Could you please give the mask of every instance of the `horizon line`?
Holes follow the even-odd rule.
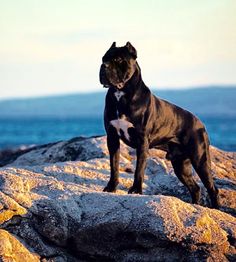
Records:
[[[77,95],[98,94],[102,93],[107,90],[109,89],[107,88],[102,87],[101,90],[96,90],[72,92],[63,92],[48,94],[33,95],[19,96],[21,97],[8,96],[1,98],[0,96],[0,102],[7,101],[23,100],[28,99],[26,100],[48,98],[59,97]],[[194,86],[176,87],[166,87],[162,86],[158,87],[150,87],[148,88],[152,91],[159,91],[157,90],[164,91],[182,91],[193,90],[204,89],[204,88],[208,89],[212,88],[219,89],[232,89],[236,88],[236,83],[234,84],[225,84],[227,85],[221,84],[215,84]]]

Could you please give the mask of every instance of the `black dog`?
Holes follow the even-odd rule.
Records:
[[[167,157],[172,163],[175,173],[180,180],[189,190],[192,198],[192,203],[200,204],[200,189],[198,185],[194,180],[192,176],[192,165],[198,174],[207,190],[211,200],[212,207],[219,208],[219,201],[218,190],[214,184],[210,169],[209,141],[207,133],[204,126],[199,119],[189,112],[164,100],[155,97],[144,83],[142,79],[140,67],[136,61],[137,53],[135,49],[128,41],[124,47],[116,47],[115,41],[111,47],[105,54],[102,60],[103,62],[100,69],[100,83],[109,88],[106,97],[106,102],[104,116],[104,122],[107,135],[107,143],[110,155],[110,166],[111,170],[110,179],[103,191],[114,192],[119,182],[119,156],[120,138],[128,145],[136,149],[137,155],[137,160],[133,186],[129,189],[129,193],[137,193],[142,194],[142,186],[146,164],[146,161],[149,148],[156,148],[161,149],[167,152]]]

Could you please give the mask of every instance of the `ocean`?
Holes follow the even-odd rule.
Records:
[[[49,118],[22,118],[0,119],[0,149],[15,148],[25,145],[36,145],[59,141],[62,140],[67,140],[78,136],[82,136],[86,137],[96,135],[104,135],[105,131],[103,125],[103,121],[102,117],[62,118],[51,117]],[[210,137],[211,144],[221,149],[228,151],[236,151],[236,117],[202,117],[201,119],[206,127]]]
[[[103,125],[103,115],[104,101],[106,90],[102,93],[80,94],[53,97],[12,100],[6,100],[0,101],[0,150],[32,145],[37,145],[70,139],[74,137],[82,136],[87,137],[97,135],[104,135],[105,131]],[[211,144],[223,150],[230,151],[236,151],[236,88],[201,88],[197,89],[164,91],[154,91],[155,94],[184,108],[192,112],[198,116],[205,125],[209,135]]]

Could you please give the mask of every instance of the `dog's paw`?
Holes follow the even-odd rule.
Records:
[[[103,192],[110,192],[115,193],[116,192],[116,188],[111,188],[113,187],[106,186],[103,190]]]
[[[138,187],[134,185],[128,190],[128,194],[134,194],[132,193],[137,194],[142,194],[142,188],[140,187]]]
[[[115,193],[116,192],[116,188],[118,184],[118,182],[114,183],[110,183],[110,181],[105,188],[104,187],[103,192],[110,192]]]
[[[219,191],[217,188],[213,194],[212,193],[210,197],[211,199],[211,207],[216,209],[220,209],[221,204],[219,195]]]

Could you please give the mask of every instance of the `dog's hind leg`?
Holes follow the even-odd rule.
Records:
[[[198,135],[194,137],[194,143],[192,143],[191,154],[191,161],[194,168],[208,192],[211,202],[212,207],[215,208],[219,209],[219,192],[215,185],[214,184],[213,178],[211,172],[211,163],[209,149],[209,144],[208,137],[205,130],[204,129],[200,129],[197,134]]]
[[[107,144],[109,152],[110,158],[110,179],[107,185],[104,189],[103,191],[106,192],[115,192],[116,190],[116,188],[119,182],[119,166],[120,146],[120,142],[119,137],[116,130],[113,126],[110,125],[108,129],[107,136]]]
[[[196,182],[195,181],[192,175],[192,166],[190,160],[179,156],[179,157],[172,159],[171,162],[174,169],[174,171],[176,175],[179,179],[188,189],[191,195],[193,204],[200,204],[200,188]]]
[[[201,180],[208,192],[211,202],[212,207],[215,208],[219,209],[219,194],[218,190],[214,184],[213,178],[210,171],[210,160],[207,155],[208,155],[206,151],[199,156],[199,154],[191,159],[193,167],[199,176]]]

